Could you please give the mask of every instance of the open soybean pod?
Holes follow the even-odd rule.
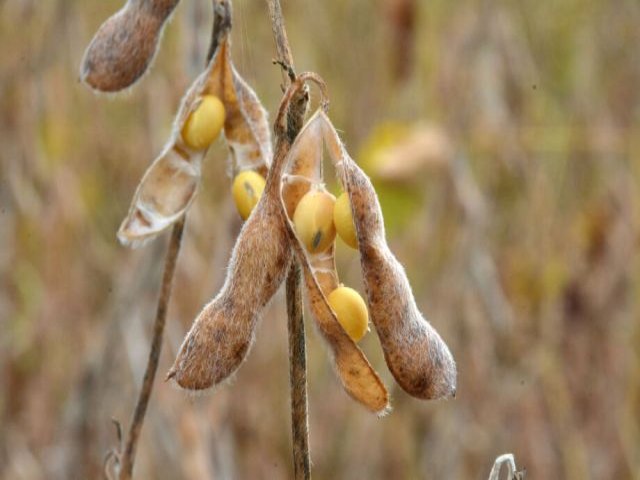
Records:
[[[395,379],[404,390],[413,396],[424,399],[435,399],[455,395],[456,383],[456,365],[447,345],[418,309],[407,277],[403,267],[391,252],[386,242],[383,218],[378,198],[369,178],[347,154],[331,122],[323,112],[319,112],[328,151],[337,169],[345,190],[349,194],[353,219],[355,224],[365,287],[367,292],[369,311],[382,345],[386,361]]]
[[[227,27],[218,33],[217,48],[207,68],[191,86],[184,98],[175,119],[172,133],[162,152],[148,169],[139,184],[129,211],[118,232],[118,237],[122,243],[137,246],[154,237],[177,221],[186,211],[195,197],[200,182],[202,161],[208,149],[208,143],[200,145],[190,142],[185,134],[185,126],[206,100],[214,100],[224,105],[224,134],[230,149],[230,159],[234,169],[254,169],[263,175],[267,172],[272,154],[272,149],[267,116],[257,97],[236,72],[231,62]]]
[[[234,174],[243,170],[253,170],[266,177],[273,154],[267,113],[255,93],[238,74],[229,57],[227,65],[232,82],[226,77],[224,103],[226,112],[224,130],[224,136],[229,147],[231,168]],[[233,85],[233,89],[227,86]]]
[[[84,54],[80,72],[81,80],[93,89],[104,92],[117,92],[134,84],[147,70],[155,56],[164,25],[180,0],[128,0],[124,7],[109,18],[99,28]]]
[[[335,370],[348,394],[370,410],[381,415],[389,410],[389,399],[387,390],[377,374],[363,353],[341,326],[327,301],[326,295],[337,287],[337,278],[333,256],[333,245],[327,251],[312,255],[308,253],[297,236],[291,218],[287,213],[296,199],[300,198],[302,189],[291,188],[291,185],[303,185],[304,183],[284,183],[282,189],[281,216],[285,219],[292,246],[303,269],[306,291],[310,309],[320,332],[330,348]],[[307,123],[298,136],[292,147],[288,156],[288,163],[304,172],[306,177],[318,174],[322,159],[323,135],[321,114],[316,113]]]
[[[285,156],[288,146],[281,140],[276,151],[275,159],[268,173],[266,186],[255,208],[244,224],[236,241],[227,270],[227,276],[221,290],[196,318],[181,347],[167,378],[171,378],[181,387],[188,390],[203,390],[213,387],[223,381],[236,371],[246,356],[254,339],[254,332],[261,312],[280,286],[288,270],[292,255],[285,223],[285,217],[281,215],[280,180],[285,164]]]
[[[325,192],[323,181],[322,164],[323,141],[322,136],[322,125],[314,121],[309,121],[296,139],[288,155],[287,164],[282,180],[282,197],[288,218],[292,219],[301,199],[311,191]],[[338,286],[338,278],[335,266],[335,244],[332,240],[330,246],[326,250],[313,254],[308,254],[309,262],[323,292],[326,296]]]

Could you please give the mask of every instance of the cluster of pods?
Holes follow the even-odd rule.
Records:
[[[122,243],[136,247],[153,238],[181,219],[196,196],[200,181],[202,162],[210,145],[221,135],[228,146],[233,198],[244,223],[233,249],[222,288],[195,319],[167,376],[186,390],[206,390],[224,381],[238,369],[253,344],[256,326],[262,311],[282,284],[292,260],[302,265],[306,298],[319,332],[329,346],[333,367],[347,393],[371,411],[381,415],[389,409],[389,395],[380,378],[356,343],[368,330],[369,320],[373,323],[391,373],[405,392],[422,399],[435,399],[455,395],[456,369],[454,360],[444,341],[419,312],[405,272],[386,243],[382,212],[372,182],[347,153],[327,114],[328,102],[323,83],[316,74],[301,74],[293,80],[285,94],[274,124],[278,143],[273,150],[267,115],[253,90],[244,82],[232,64],[230,43],[231,13],[229,0],[221,0],[215,5],[216,29],[209,64],[187,91],[178,110],[170,137],[139,183],[129,211],[117,235]],[[127,88],[143,75],[153,58],[162,28],[178,0],[130,0],[125,7],[102,25],[85,54],[81,74],[83,81],[98,91],[116,91]],[[336,233],[350,246],[359,251],[366,298],[339,283],[334,256]],[[286,137],[286,118],[293,99],[305,91],[309,82],[321,84],[322,104],[309,118],[291,145]],[[337,200],[325,189],[322,164],[325,150],[344,191]]]

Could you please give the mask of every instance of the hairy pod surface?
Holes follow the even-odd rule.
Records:
[[[185,213],[194,199],[200,182],[202,162],[208,147],[187,141],[183,134],[192,115],[198,115],[198,108],[210,97],[215,97],[222,102],[224,113],[224,134],[230,151],[230,162],[234,171],[253,169],[264,176],[268,170],[272,155],[272,149],[267,116],[256,95],[237,73],[231,62],[228,35],[223,33],[213,56],[206,69],[189,88],[176,115],[172,132],[162,152],[150,166],[139,184],[127,216],[119,229],[118,236],[121,243],[135,247],[143,244],[168,228]]]
[[[368,299],[369,311],[382,345],[386,361],[395,379],[403,389],[413,396],[424,399],[434,399],[455,395],[456,381],[456,365],[447,345],[418,309],[405,271],[387,246],[381,209],[375,190],[368,177],[347,154],[335,130],[327,117],[323,113],[325,136],[330,154],[341,174],[344,186],[349,195],[361,258],[362,271]]]
[[[202,311],[194,322],[181,347],[167,378],[173,378],[180,387],[190,390],[203,390],[214,386],[229,377],[239,367],[249,350],[254,338],[254,331],[261,311],[270,300],[284,279],[290,263],[291,253],[285,223],[280,211],[279,179],[282,173],[283,159],[269,172],[265,189],[253,213],[244,224],[236,241],[227,270],[227,276],[220,292]]]
[[[276,292],[287,273],[292,255],[284,217],[281,212],[280,181],[285,164],[284,146],[280,144],[275,160],[268,174],[264,191],[253,212],[244,224],[236,241],[228,267],[226,280],[221,290],[210,303],[206,305],[194,322],[181,347],[177,357],[167,376],[175,381],[180,387],[190,390],[204,390],[219,384],[236,371],[249,351],[254,338],[254,332],[260,313]]]
[[[333,254],[333,244],[327,251],[314,255],[308,253],[297,236],[293,223],[287,215],[287,206],[293,204],[300,190],[289,188],[284,183],[282,190],[281,215],[286,224],[292,247],[303,269],[308,304],[319,331],[329,347],[333,360],[334,368],[345,390],[350,396],[370,410],[380,415],[385,414],[389,409],[389,395],[383,383],[363,353],[342,327],[328,303],[326,296],[338,286]],[[292,170],[299,167],[299,171],[287,171],[292,176],[301,171],[308,172],[312,184],[320,180],[321,163],[322,133],[322,126],[316,113],[307,123],[299,134],[286,160]]]
[[[266,190],[254,212],[245,223],[237,239],[227,270],[227,277],[221,291],[199,314],[184,341],[168,377],[173,378],[180,387],[190,390],[203,390],[214,386],[229,377],[240,365],[246,356],[254,339],[254,332],[260,313],[278,289],[286,274],[290,262],[291,254],[284,225],[278,211],[277,198]]]
[[[84,54],[80,74],[81,80],[93,89],[104,92],[116,92],[131,86],[145,73],[155,57],[163,27],[180,0],[129,0],[124,7],[109,18],[99,28]]]

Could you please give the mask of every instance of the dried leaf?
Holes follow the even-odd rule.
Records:
[[[117,92],[134,84],[147,70],[154,58],[164,25],[180,0],[129,0],[124,7],[109,18],[100,27],[86,50],[81,66],[80,79],[93,89],[105,92]]]

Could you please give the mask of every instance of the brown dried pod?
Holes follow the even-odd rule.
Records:
[[[285,156],[289,146],[280,140],[274,162],[268,173],[266,186],[258,203],[245,223],[236,241],[227,270],[227,277],[221,291],[202,311],[194,322],[182,345],[175,361],[167,376],[175,381],[180,387],[190,390],[203,390],[215,386],[230,376],[239,367],[253,343],[255,329],[260,313],[275,293],[285,277],[291,258],[291,252],[284,219],[280,212],[280,180],[285,164]]]
[[[214,386],[224,380],[238,368],[248,352],[254,338],[254,331],[261,311],[275,293],[285,277],[290,261],[291,253],[285,227],[279,212],[279,192],[270,172],[262,197],[241,230],[232,253],[227,272],[227,277],[221,291],[200,313],[184,341],[167,378],[173,378],[180,387],[191,390],[203,390]]]
[[[230,152],[230,160],[233,170],[255,170],[265,176],[272,156],[272,150],[267,115],[256,95],[235,70],[231,62],[229,41],[226,31],[218,43],[218,47],[207,68],[188,90],[177,113],[172,132],[160,156],[152,163],[139,184],[129,211],[118,232],[118,237],[122,243],[136,247],[155,236],[170,226],[184,214],[195,197],[201,176],[201,164],[208,147],[201,149],[191,148],[182,136],[183,128],[190,116],[198,107],[205,96],[215,96],[221,100],[225,110],[224,133]]]
[[[303,130],[298,136],[289,154],[288,168],[282,178],[282,195],[288,217],[293,218],[296,207],[303,196],[310,190],[313,183],[318,183],[322,181],[322,153],[323,149],[322,130],[322,125],[317,122],[308,122]]]
[[[291,187],[291,183],[282,185],[282,198],[281,211],[282,217],[287,219],[286,224],[293,248],[303,269],[308,302],[314,319],[319,330],[329,347],[334,361],[334,367],[347,393],[370,410],[382,415],[389,411],[389,400],[387,390],[377,374],[362,352],[341,326],[327,301],[326,295],[336,288],[338,284],[333,253],[333,246],[327,251],[312,255],[307,252],[297,237],[291,218],[286,213],[300,196],[300,189]],[[287,161],[311,177],[310,185],[319,181],[322,146],[322,129],[321,118],[317,112],[307,123],[298,136],[292,147]],[[303,182],[293,185],[305,185]]]
[[[382,212],[375,190],[368,177],[348,155],[330,121],[323,112],[319,112],[329,153],[337,169],[345,190],[349,195],[357,235],[364,281],[367,292],[369,311],[382,345],[386,361],[395,379],[403,389],[413,396],[424,399],[435,399],[455,395],[456,381],[456,365],[447,345],[418,309],[404,269],[391,252],[386,242]]]
[[[154,60],[164,25],[180,0],[128,0],[124,7],[105,21],[98,30],[88,47],[81,63],[80,79],[93,89],[104,92],[117,92],[134,84],[145,72]]]

